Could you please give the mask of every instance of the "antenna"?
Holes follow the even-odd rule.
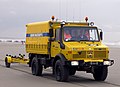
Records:
[[[67,22],[68,14],[68,6],[67,1],[69,0],[66,0],[66,20]]]
[[[74,21],[74,6],[73,8],[73,23]]]
[[[61,0],[59,0],[59,16],[61,20]]]
[[[75,14],[75,6],[73,5],[71,10],[73,22],[74,22],[75,16],[74,12]],[[71,0],[71,3],[69,4],[74,4],[74,0]]]
[[[81,5],[82,2],[83,1],[79,0],[80,1],[79,6],[79,17],[81,22],[81,18],[82,14],[81,15],[82,11],[81,13],[82,3]]]

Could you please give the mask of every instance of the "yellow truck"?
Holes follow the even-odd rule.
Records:
[[[77,71],[85,71],[88,73],[94,74],[93,75],[94,79],[98,81],[103,81],[106,79],[108,72],[108,66],[109,66],[113,65],[114,61],[109,59],[109,51],[108,47],[103,44],[102,45],[102,40],[103,34],[102,30],[93,25],[94,24],[93,22],[89,23],[88,24],[87,19],[86,17],[86,22],[69,22],[61,21],[63,22],[55,21],[54,20],[54,16],[51,21],[40,22],[32,23],[26,25],[27,30],[26,31],[26,52],[29,53],[29,65],[31,68],[32,74],[37,76],[41,76],[42,74],[43,69],[45,69],[49,67],[52,67],[52,71],[57,81],[67,81],[70,75],[74,75],[76,72]]]

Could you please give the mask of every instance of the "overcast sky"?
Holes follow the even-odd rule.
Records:
[[[93,21],[98,27],[103,29],[103,31],[108,32],[120,32],[120,10],[119,12],[120,6],[120,0],[0,0],[0,37],[10,37],[21,38],[25,38],[25,33],[26,29],[25,25],[28,23],[42,21],[50,20],[50,19],[53,14],[56,18],[64,20],[73,21],[83,21],[86,15],[87,16],[89,17],[89,21]]]

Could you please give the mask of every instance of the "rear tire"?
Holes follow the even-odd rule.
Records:
[[[8,68],[10,68],[10,63],[8,63],[8,59],[6,57],[5,59],[5,66]]]
[[[96,81],[104,81],[107,77],[108,71],[108,67],[106,66],[102,66],[104,67],[95,67],[94,70],[93,76]]]
[[[42,74],[43,68],[39,60],[35,57],[34,57],[32,61],[31,66],[32,74],[37,76],[41,76]]]
[[[66,81],[67,81],[69,76],[69,70],[67,66],[63,66],[61,61],[59,60],[57,60],[55,66],[55,76],[57,81],[63,81],[61,82]]]

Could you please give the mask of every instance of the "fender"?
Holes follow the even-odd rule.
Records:
[[[59,60],[61,60],[62,64],[62,65],[66,65],[66,61],[68,61],[63,54],[59,53],[61,54],[57,54],[54,59],[52,65],[54,66],[56,61]]]

